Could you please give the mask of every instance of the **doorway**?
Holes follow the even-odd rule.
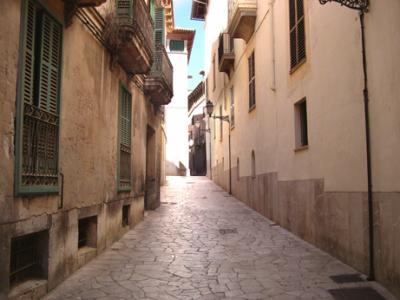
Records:
[[[156,159],[156,135],[155,130],[151,126],[147,126],[147,133],[146,156],[146,177],[145,200],[145,210],[154,209],[158,207],[157,202],[157,198],[158,192],[157,194]]]

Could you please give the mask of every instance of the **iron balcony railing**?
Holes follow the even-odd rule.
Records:
[[[130,0],[131,2],[129,3],[132,11],[126,14],[119,15],[119,25],[128,29],[136,34],[143,44],[147,51],[151,53],[153,48],[153,44],[154,26],[153,21],[148,9],[147,5],[144,0]]]
[[[162,78],[169,88],[171,92],[173,88],[173,67],[170,61],[166,51],[164,45],[158,45],[155,50],[154,55],[154,62],[150,73],[150,77],[158,78]]]

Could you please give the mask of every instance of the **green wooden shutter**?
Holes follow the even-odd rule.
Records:
[[[164,30],[165,18],[164,8],[160,7],[156,7],[158,8],[155,8],[155,21],[154,32],[155,46],[162,45],[164,45],[164,38],[165,34]]]
[[[25,26],[24,30],[25,34],[24,41],[25,42],[24,49],[23,64],[22,87],[22,91],[23,103],[32,104],[33,102],[34,71],[35,59],[35,42],[36,20],[36,9],[32,1],[28,1],[25,6]]]
[[[122,24],[132,24],[132,0],[116,0],[116,14],[121,25]]]
[[[154,0],[150,0],[149,4],[149,8],[150,14],[154,22],[155,20],[155,5]]]
[[[120,105],[119,128],[119,162],[118,187],[120,191],[125,191],[130,190],[131,182],[131,125],[132,103],[131,94],[123,87],[121,87],[120,98]]]
[[[42,16],[41,29],[40,54],[39,84],[38,91],[38,105],[40,109],[54,114],[58,114],[58,99],[59,89],[58,89],[60,78],[60,63],[62,27],[52,19],[49,15],[44,13]]]

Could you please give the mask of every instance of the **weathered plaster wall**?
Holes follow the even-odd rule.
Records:
[[[110,55],[77,18],[73,18],[73,24],[63,30],[63,55],[61,95],[59,169],[63,176],[62,195],[52,195],[21,197],[14,197],[13,189],[14,179],[14,126],[19,46],[21,0],[0,1],[0,9],[5,12],[0,20],[0,53],[3,58],[0,63],[0,171],[0,222],[0,299],[4,299],[9,291],[9,263],[11,238],[44,230],[48,232],[48,280],[46,285],[35,292],[42,292],[53,288],[85,263],[121,237],[128,230],[122,226],[122,206],[126,204],[131,205],[130,213],[131,227],[142,221],[144,214],[144,195],[146,168],[146,151],[147,125],[152,126],[156,132],[157,161],[153,163],[161,179],[162,140],[161,121],[159,113],[147,100],[138,86],[128,78],[119,66],[110,68]],[[132,95],[132,191],[127,193],[117,193],[118,111],[120,87],[121,82],[129,89]],[[78,219],[97,215],[97,248],[89,251],[78,251]],[[64,19],[63,10],[64,4],[61,0],[53,1],[47,0],[42,2],[60,20]],[[159,197],[159,185],[156,190]]]

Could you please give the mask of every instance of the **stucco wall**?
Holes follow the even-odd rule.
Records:
[[[4,299],[9,291],[9,265],[11,238],[44,230],[48,232],[49,239],[48,246],[49,257],[47,286],[44,290],[53,288],[78,268],[121,237],[128,230],[122,226],[122,205],[131,205],[130,213],[131,227],[142,220],[144,213],[144,194],[145,190],[147,127],[151,126],[156,131],[156,147],[158,154],[154,163],[160,179],[163,141],[160,114],[148,101],[139,87],[122,70],[120,66],[111,67],[109,54],[104,47],[82,23],[75,16],[72,25],[63,29],[63,42],[60,120],[59,172],[63,174],[61,194],[23,197],[14,197],[14,125],[19,58],[21,0],[6,0],[0,2],[0,8],[4,13],[0,21],[0,53],[3,58],[0,62],[0,135],[1,140],[0,155],[0,210],[4,213],[0,214],[0,299]],[[117,193],[118,121],[120,84],[124,84],[132,93],[132,188],[130,192]],[[97,248],[84,254],[78,250],[78,219],[90,216],[97,216]],[[64,20],[63,1],[41,1],[60,21]],[[159,203],[159,179],[156,190]]]
[[[214,113],[219,116],[219,107],[223,106],[223,115],[229,115],[229,89],[233,86],[235,97],[235,127],[231,130],[232,146],[232,174],[234,194],[253,208],[307,240],[345,261],[364,273],[368,273],[368,248],[367,161],[366,154],[360,20],[358,13],[334,3],[323,6],[317,1],[304,1],[307,61],[294,72],[290,72],[288,1],[257,1],[257,16],[254,34],[248,43],[235,38],[235,64],[229,77],[224,73],[216,72],[216,87],[213,91],[212,59],[218,48],[218,34],[227,29],[227,20],[219,16],[228,13],[220,1],[210,0],[205,29],[209,98],[215,103]],[[398,223],[400,193],[399,166],[400,139],[399,112],[399,61],[396,51],[400,48],[399,19],[400,6],[397,1],[391,0],[384,3],[375,1],[366,15],[366,46],[369,81],[372,152],[372,166],[375,226],[375,244],[377,279],[399,295],[400,264],[396,254],[399,248]],[[219,120],[211,120],[211,129],[213,179],[227,190],[229,186],[228,124],[223,122],[223,136],[221,141]],[[295,102],[307,97],[308,148],[295,152]],[[249,112],[248,58],[255,49],[256,108]],[[308,191],[319,181],[323,182],[320,198]],[[251,153],[254,149],[256,160],[256,178],[251,177]],[[276,193],[271,193],[271,173],[275,177]]]

